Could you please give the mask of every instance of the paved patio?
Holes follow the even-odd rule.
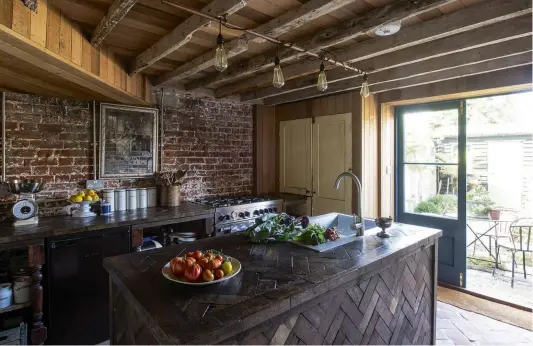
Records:
[[[511,288],[511,273],[499,270],[494,277],[491,272],[467,268],[466,289],[471,291],[501,300],[509,302],[526,307],[533,308],[533,271],[529,272],[527,279],[524,279],[523,274],[519,273],[515,273],[515,279],[514,288]]]
[[[517,262],[518,266],[515,267],[515,281],[514,288],[511,288],[511,277],[512,259],[509,251],[505,250],[501,250],[500,255],[500,263],[501,269],[497,270],[494,276],[492,274],[494,267],[494,261],[495,249],[494,238],[489,245],[489,237],[482,237],[478,241],[467,248],[467,269],[466,288],[471,291],[527,307],[533,308],[533,271],[531,264],[531,253],[526,253],[526,267],[527,279],[523,275],[522,254],[517,255]],[[470,227],[480,232],[490,227],[487,221],[479,221],[475,222],[469,220]],[[475,238],[471,231],[467,229],[467,244],[471,244]],[[506,222],[503,226],[499,228],[500,232],[505,233],[505,229],[511,222]],[[484,246],[480,243],[483,241]]]
[[[533,332],[468,311],[460,309],[454,306],[441,302],[437,302],[437,330],[436,341],[437,345],[531,345],[533,342]]]

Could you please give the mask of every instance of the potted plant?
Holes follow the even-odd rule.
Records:
[[[161,189],[161,193],[160,198],[161,206],[165,206],[174,207],[180,205],[180,188],[182,184],[187,171],[179,170],[173,170],[169,171],[165,171],[158,174],[158,181],[162,184]]]
[[[493,208],[494,203],[490,197],[489,193],[483,186],[479,185],[474,187],[474,188],[467,192],[467,202],[468,212],[472,214],[476,217],[483,218],[489,218],[489,213]]]
[[[500,219],[501,210],[499,209],[490,208],[489,212],[489,216],[491,220],[495,220],[495,221]]]

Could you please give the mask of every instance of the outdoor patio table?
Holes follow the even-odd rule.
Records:
[[[496,249],[498,244],[498,239],[508,237],[508,233],[506,231],[510,223],[514,221],[509,219],[500,220],[482,219],[484,218],[467,217],[467,226],[470,231],[474,234],[475,239],[468,244],[467,248],[479,241],[484,248],[488,251],[490,257],[492,257],[496,262],[496,258],[495,254],[492,254],[492,241],[494,238],[494,249]],[[472,228],[472,221],[485,222],[487,223],[487,228],[482,231],[477,231]],[[487,247],[482,238],[483,237],[489,237],[489,246]]]

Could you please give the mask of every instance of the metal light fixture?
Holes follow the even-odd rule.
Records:
[[[363,76],[363,82],[361,86],[360,95],[365,98],[369,96],[370,94],[368,82],[368,78],[366,72]]]
[[[279,44],[278,46],[278,51],[276,55],[274,63],[276,63],[275,64],[273,72],[273,76],[272,85],[277,88],[282,88],[285,83],[284,77],[280,66],[279,51]]]
[[[223,19],[220,19],[219,26],[219,33],[217,37],[217,46],[215,54],[215,63],[214,65],[217,71],[221,72],[225,70],[228,66],[228,64],[226,52],[224,46],[224,39],[221,32],[222,20]]]
[[[317,85],[317,89],[320,91],[324,91],[327,89],[328,85],[326,76],[325,71],[325,67],[323,61],[320,66],[320,71],[318,75]]]

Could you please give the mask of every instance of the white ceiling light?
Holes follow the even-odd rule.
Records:
[[[376,35],[381,36],[387,36],[392,35],[396,33],[400,30],[401,26],[401,22],[394,22],[390,23],[384,24],[378,27],[375,31]]]

